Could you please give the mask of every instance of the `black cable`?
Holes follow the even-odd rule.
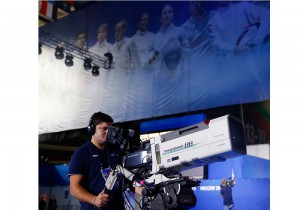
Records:
[[[125,200],[125,204],[132,210],[134,210],[134,209],[131,204],[127,196],[125,191],[128,191],[125,189],[125,185],[126,186],[124,182],[125,182],[125,177],[123,177],[122,180],[122,188],[123,194],[124,196],[127,201],[127,203]]]
[[[140,203],[143,199],[143,197],[139,203],[135,198],[132,199],[139,205],[140,209],[142,209],[142,205],[141,207]],[[136,193],[131,192],[134,194]],[[130,192],[129,193],[130,195]]]
[[[128,202],[125,202],[130,209],[134,210],[134,209],[129,200],[126,194],[126,191],[124,191],[123,194],[127,201]]]
[[[127,204],[132,210],[133,208],[126,194],[126,191],[130,194],[131,191],[129,191],[126,189],[125,188],[126,185],[124,184],[125,180],[125,177],[123,177],[122,181],[122,185],[124,197],[125,197],[127,201]],[[139,202],[135,199],[133,198],[133,199],[139,206],[141,210],[142,208],[142,207]],[[132,192],[132,193],[136,194],[133,192]]]
[[[139,170],[142,168],[145,168],[141,166],[139,167],[138,168],[136,174],[138,175]],[[143,157],[142,161],[141,161],[143,165],[144,158],[146,158],[147,156],[147,154],[145,157]]]
[[[147,205],[144,206],[140,204],[142,203],[140,202],[143,202],[142,204],[144,203],[144,198],[143,196],[142,198],[138,204],[141,210],[142,209],[146,209],[147,207]]]

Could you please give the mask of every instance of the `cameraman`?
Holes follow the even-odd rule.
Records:
[[[110,148],[107,144],[108,139],[107,136],[109,127],[112,126],[113,120],[110,116],[101,112],[94,113],[90,119],[88,127],[88,131],[91,136],[91,140],[88,141],[76,150],[71,158],[69,165],[68,175],[70,179],[70,193],[81,202],[81,210],[92,210],[99,209],[103,210],[113,209],[124,210],[124,201],[122,191],[122,185],[120,184],[118,188],[109,193],[105,190],[105,185],[108,171],[116,166],[120,161],[121,157]],[[137,194],[141,194],[142,186],[140,189],[136,188],[134,189]]]
[[[234,210],[234,206],[232,194],[232,189],[230,189],[234,186],[235,182],[233,180],[227,181],[226,179],[222,179],[221,184],[221,188],[220,192],[223,199],[224,210]]]

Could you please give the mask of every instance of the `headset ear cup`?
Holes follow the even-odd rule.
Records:
[[[94,123],[90,123],[87,128],[88,132],[90,135],[94,135],[95,133],[95,127]]]
[[[90,135],[94,135],[96,130],[96,127],[94,123],[94,119],[95,117],[100,115],[101,114],[103,113],[101,112],[96,112],[98,113],[94,113],[91,117],[89,121],[89,123],[87,127],[88,132]]]
[[[87,127],[88,132],[90,135],[94,135],[95,131],[95,125],[93,121],[94,119],[94,117],[96,113],[94,113],[91,117],[89,121],[89,123]]]
[[[94,135],[95,131],[95,128],[94,123],[91,122],[88,126],[87,128],[88,132],[90,135]]]

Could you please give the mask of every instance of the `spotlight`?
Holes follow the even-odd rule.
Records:
[[[63,59],[64,57],[64,48],[59,46],[56,47],[55,55],[56,59]]]
[[[111,53],[109,52],[108,52],[104,54],[105,58],[106,56],[111,63],[113,61],[113,57]]]
[[[109,63],[108,64],[108,68],[111,68],[112,60],[113,62],[113,57],[111,53],[109,52],[105,53],[104,55],[107,59]]]
[[[92,67],[92,75],[94,76],[98,76],[99,74],[99,66],[95,65]]]
[[[39,56],[42,52],[42,44],[43,43],[39,42]]]
[[[90,58],[85,58],[84,60],[84,64],[83,65],[85,70],[90,70],[92,68],[91,61],[92,63],[92,59]]]
[[[73,66],[74,62],[73,61],[73,56],[71,54],[67,54],[66,57],[65,62],[66,66],[71,67],[69,66]]]

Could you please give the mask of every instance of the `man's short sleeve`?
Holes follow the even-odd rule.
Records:
[[[68,174],[68,176],[75,174],[79,174],[84,175],[86,170],[86,159],[82,151],[83,150],[78,150],[76,151],[75,151],[71,158],[69,165]]]

